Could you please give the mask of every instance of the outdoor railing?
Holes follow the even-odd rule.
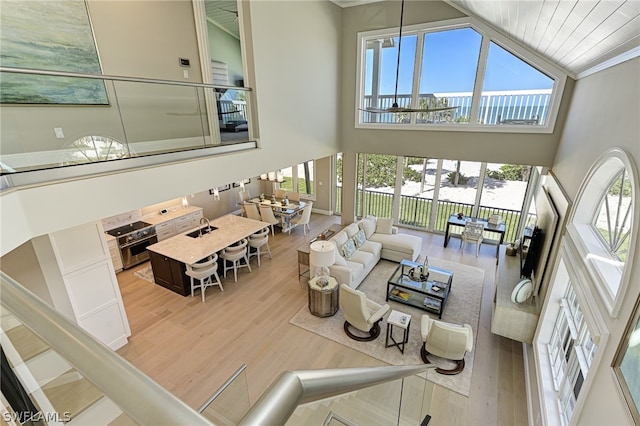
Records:
[[[482,92],[478,110],[477,123],[487,125],[545,125],[552,94],[552,89],[535,90],[489,91]],[[425,113],[416,114],[416,123],[421,124],[439,122],[466,124],[470,122],[472,102],[472,92],[454,92],[450,93],[420,94],[418,100],[418,106],[454,106],[459,108],[452,111]],[[398,114],[373,114],[364,112],[363,122],[367,123],[409,123],[409,116]],[[392,106],[395,99],[395,95],[377,95],[377,105],[372,105],[374,98],[370,96],[364,96],[364,108],[373,107],[384,109]],[[411,95],[398,94],[396,99],[399,107],[411,107]]]
[[[404,226],[425,230],[429,230],[432,211],[434,204],[433,199],[414,196],[400,195],[400,215],[398,223]],[[381,217],[392,217],[394,194],[385,192],[368,190],[363,191],[358,190],[356,200],[356,211]],[[509,242],[517,240],[521,211],[497,207],[479,206],[477,217],[487,219],[492,215],[497,214],[501,216],[506,228],[504,241]],[[461,213],[465,216],[472,217],[474,205],[466,203],[438,200],[437,209],[432,231],[445,232],[449,217],[453,214]],[[337,194],[336,213],[341,212],[341,187],[337,187]]]

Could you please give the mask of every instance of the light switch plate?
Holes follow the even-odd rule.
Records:
[[[54,128],[54,133],[55,131],[56,138],[61,139],[65,138],[64,137],[64,133],[62,128]]]

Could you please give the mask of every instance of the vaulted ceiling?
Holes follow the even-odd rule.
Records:
[[[640,0],[531,0],[527,1],[507,0],[443,0],[463,13],[483,21],[502,33],[517,41],[563,68],[575,77],[592,68],[596,67],[616,56],[635,50],[640,50]],[[236,0],[206,0],[205,4],[208,20],[235,37],[239,38]],[[330,0],[342,7],[355,6],[382,0]],[[406,0],[410,1],[430,1],[428,0]]]

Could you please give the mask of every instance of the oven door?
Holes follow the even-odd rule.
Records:
[[[149,254],[146,248],[150,245],[157,243],[157,235],[152,235],[147,238],[124,244],[120,246],[120,248],[123,264],[123,269],[126,269],[150,259]]]

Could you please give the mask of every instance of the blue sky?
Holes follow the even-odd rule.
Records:
[[[472,92],[482,37],[475,31],[468,28],[426,34],[425,49],[420,87],[420,93],[455,92]],[[491,42],[483,90],[489,91],[500,90],[549,89],[553,84],[552,80],[526,63],[495,44]],[[401,50],[400,73],[398,88],[398,94],[407,94],[411,93],[412,75],[414,67],[417,36],[403,36]],[[397,58],[397,36],[396,47],[382,49],[381,70],[381,94],[393,94],[395,90],[395,78]],[[371,84],[370,75],[366,82],[366,93],[370,94]],[[366,64],[370,67],[371,55],[369,51]]]

